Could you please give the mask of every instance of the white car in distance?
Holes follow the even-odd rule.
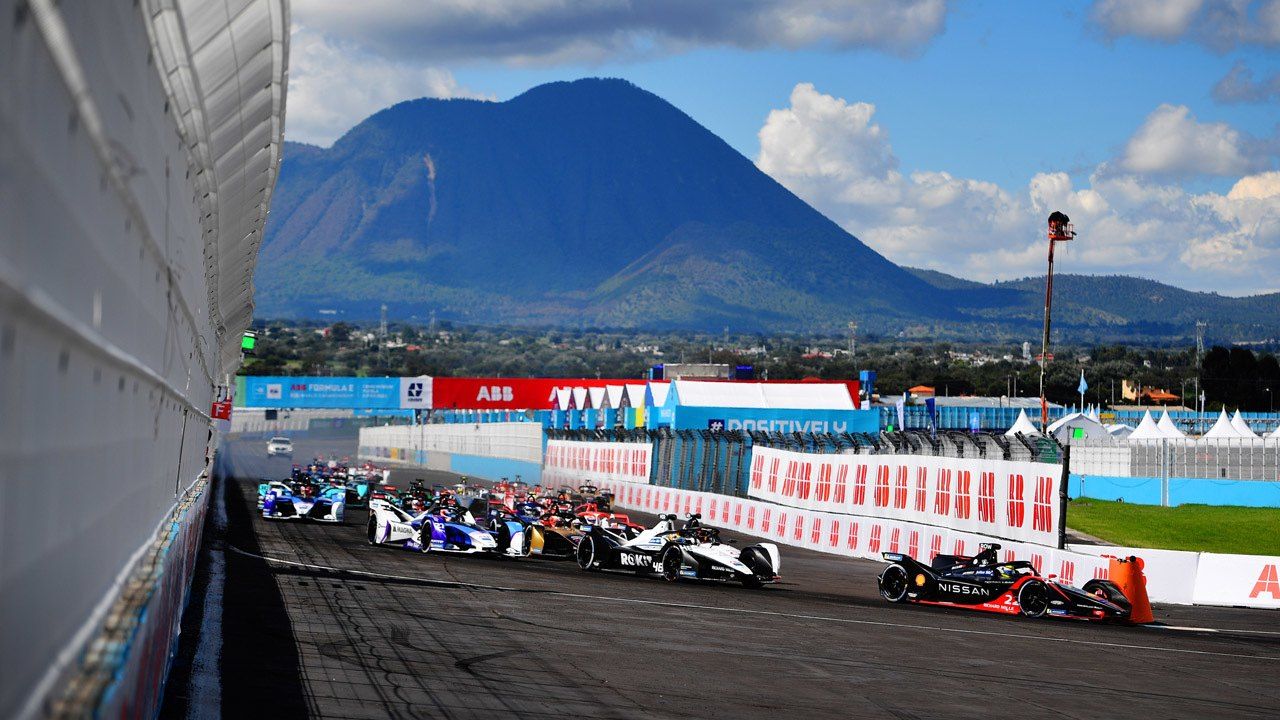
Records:
[[[293,452],[293,446],[290,439],[285,437],[272,437],[267,444],[267,451],[268,457],[282,456],[291,457]]]

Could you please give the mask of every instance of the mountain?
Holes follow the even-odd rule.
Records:
[[[837,330],[855,318],[865,331],[927,335],[1023,333],[1038,326],[1033,288],[1009,283],[991,286],[898,267],[799,199],[710,132],[664,100],[625,81],[591,79],[542,85],[506,102],[422,99],[397,104],[364,120],[328,149],[288,142],[255,278],[259,317],[313,316],[329,310],[350,318],[372,318],[385,302],[394,317],[436,317],[479,323],[745,330]],[[1123,327],[1135,311],[1126,291],[1090,294],[1119,302],[1079,313],[1089,327]]]
[[[1057,274],[1054,279],[1053,326],[1083,340],[1147,341],[1193,338],[1196,320],[1210,321],[1210,336],[1221,341],[1274,339],[1277,335],[1280,294],[1275,293],[1244,297],[1230,297],[1212,293],[1188,291],[1152,280],[1122,275],[1100,276]],[[911,273],[952,296],[952,305],[972,322],[981,317],[1009,328],[1039,326],[1043,319],[1045,276],[1039,276],[987,285],[930,270],[906,268]]]

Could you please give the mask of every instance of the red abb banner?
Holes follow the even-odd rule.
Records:
[[[466,378],[436,377],[432,379],[433,389],[433,408],[438,409],[494,410],[548,410],[554,408],[557,388],[604,387],[610,385],[623,385],[636,380],[608,379],[537,378]]]

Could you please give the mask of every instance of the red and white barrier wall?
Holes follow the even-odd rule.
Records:
[[[1059,485],[1063,481],[1061,465],[1032,462],[904,455],[843,455],[815,454],[755,446],[752,452],[749,496],[798,509],[875,518],[903,520],[958,531],[1052,547],[1058,545],[1061,504]]]
[[[1280,557],[1229,555],[1108,546],[1073,545],[1058,549],[1061,467],[1054,464],[915,456],[822,455],[755,447],[751,466],[750,497],[740,498],[648,484],[652,446],[642,443],[612,443],[551,440],[547,442],[545,482],[588,482],[613,492],[617,508],[653,513],[700,514],[708,524],[796,547],[850,557],[879,560],[882,552],[901,552],[929,562],[937,554],[973,555],[982,542],[999,542],[1002,559],[1027,559],[1048,575],[1079,586],[1091,578],[1108,578],[1109,556],[1143,558],[1150,599],[1157,602],[1280,609]]]
[[[648,484],[649,480],[653,446],[649,443],[603,442],[556,440],[548,440],[545,449],[544,465],[546,476],[555,478],[557,482],[588,482],[598,485],[607,481],[617,481]]]
[[[975,554],[981,542],[991,542],[992,538],[973,533],[900,520],[849,515],[789,507],[760,500],[594,478],[596,484],[615,493],[616,507],[652,513],[701,514],[706,523],[784,544],[843,556],[879,560],[882,552],[902,552],[927,561],[937,554]],[[1075,585],[1095,577],[1107,578],[1108,560],[1102,557],[1027,543],[1000,540],[1002,559],[1029,559],[1045,573],[1053,573]]]

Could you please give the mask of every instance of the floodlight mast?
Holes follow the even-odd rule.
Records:
[[[1045,394],[1045,375],[1046,365],[1049,358],[1049,349],[1051,322],[1051,306],[1053,290],[1054,252],[1056,243],[1069,241],[1075,238],[1076,234],[1068,216],[1060,211],[1055,211],[1048,216],[1048,262],[1042,342],[1042,348],[1039,359],[1040,371],[1039,383],[1041,407],[1041,430],[1048,428],[1047,402]]]

